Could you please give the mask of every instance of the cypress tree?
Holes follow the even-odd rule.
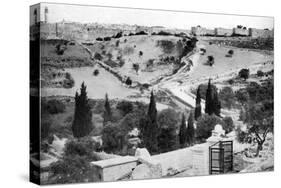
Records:
[[[156,104],[153,92],[152,90],[151,94],[149,107],[148,112],[147,114],[149,118],[152,122],[152,123],[156,123],[157,125],[157,113]]]
[[[214,111],[215,115],[219,116],[220,118],[221,107],[221,103],[218,97],[218,95],[217,91],[214,91],[213,103],[214,107]]]
[[[214,112],[213,97],[211,83],[211,79],[209,79],[208,86],[206,91],[206,95],[205,108],[205,113],[206,113],[210,115],[212,115]]]
[[[147,114],[147,117],[144,123],[142,130],[143,141],[146,148],[152,153],[154,153],[158,151],[158,132],[157,113],[156,104],[153,92],[151,92],[150,102]]]
[[[191,145],[194,143],[195,136],[194,121],[193,117],[193,113],[191,112],[188,119],[188,125],[186,131],[187,138],[187,142],[190,146]]]
[[[186,119],[184,114],[182,114],[182,118],[179,134],[179,143],[182,148],[185,144],[187,139],[187,137],[186,132],[187,134],[186,127]]]
[[[214,88],[213,90],[212,87],[211,82],[209,78],[209,80],[208,87],[206,93],[205,111],[205,113],[206,113],[210,115],[215,114],[215,115],[220,116],[221,106],[221,102],[219,100],[217,90]]]
[[[197,120],[201,115],[201,99],[200,90],[200,86],[198,86],[196,98],[195,112],[194,116],[195,114],[195,120]]]
[[[112,116],[111,109],[108,97],[108,96],[107,92],[105,96],[104,112],[103,119],[104,117],[104,125],[109,121],[113,120],[112,119]]]
[[[91,132],[93,128],[92,123],[92,115],[91,108],[89,104],[86,89],[86,87],[83,82],[81,86],[80,92],[80,96],[77,91],[75,95],[75,106],[74,119],[72,125],[72,130],[74,137],[78,138],[86,136]]]

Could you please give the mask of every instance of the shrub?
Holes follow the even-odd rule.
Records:
[[[97,69],[95,69],[93,73],[94,76],[97,76],[99,74],[99,70]]]
[[[54,99],[50,100],[47,103],[47,111],[51,114],[63,113],[65,110],[65,106],[61,101]]]
[[[160,31],[160,33],[159,31],[157,35],[167,36],[172,35],[171,33],[164,31]]]
[[[132,79],[131,81],[130,77],[128,77],[125,82],[125,84],[131,86],[132,84]]]
[[[104,37],[104,39],[102,40],[106,41],[110,41],[111,39],[111,37]]]
[[[130,111],[132,112],[126,114],[122,119],[119,124],[119,126],[126,135],[127,133],[135,128],[139,128],[139,126],[140,118],[143,116],[138,113],[134,112]]]
[[[257,71],[257,76],[259,77],[263,77],[264,76],[264,72],[260,70]]]
[[[70,183],[74,183],[89,182],[96,181],[99,179],[92,175],[96,173],[97,173],[90,163],[91,161],[88,160],[87,157],[83,156],[75,155],[77,156],[65,156],[60,160],[56,162],[51,164],[50,168],[51,174],[51,176],[48,181],[49,184],[55,184],[62,183],[60,184]]]
[[[228,117],[225,117],[222,119],[223,123],[223,129],[225,130],[226,134],[232,131],[233,131],[234,127],[234,125],[233,121],[231,117],[227,116]]]
[[[219,95],[219,97],[222,103],[222,106],[227,108],[229,109],[234,105],[235,101],[235,95],[231,87],[224,87],[220,90]]]
[[[101,61],[103,58],[101,54],[96,52],[94,55],[94,59]]]
[[[210,66],[213,66],[214,62],[215,64],[214,57],[212,56],[208,56],[207,59],[208,59],[207,62]]]
[[[249,73],[250,75],[249,69],[241,69],[238,74],[240,78],[243,78],[245,80],[249,78]]]
[[[249,99],[249,95],[246,89],[240,89],[235,92],[235,96],[237,100],[238,101],[242,104],[245,104]]]
[[[95,39],[98,41],[103,41],[103,38],[99,37]]]
[[[67,72],[65,75],[65,81],[64,79],[62,84],[64,88],[72,88],[74,86],[75,82],[73,78],[70,73]]]
[[[140,32],[135,33],[135,35],[146,35],[148,34],[144,31],[140,31]]]
[[[139,51],[139,56],[142,56],[143,54],[143,52],[141,51]]]
[[[134,108],[132,103],[128,101],[121,101],[120,103],[119,101],[116,107],[117,109],[122,111],[124,115],[125,115],[132,111],[133,109]]]
[[[115,36],[112,37],[114,38],[121,38],[122,36],[122,32],[118,32]]]
[[[233,79],[229,79],[228,82],[230,85],[234,84],[234,80]]]
[[[133,68],[136,72],[137,74],[139,69],[139,64],[135,63],[133,63]]]
[[[244,130],[243,132],[239,126],[235,131],[237,140],[238,142],[243,143],[247,142],[248,138],[248,132],[247,134]]]
[[[97,142],[96,144],[91,138],[92,137],[85,137],[78,140],[72,140],[65,145],[64,154],[64,155],[69,156],[79,155],[80,156],[84,156],[92,160],[95,160],[95,156],[93,155],[93,151],[94,151],[99,147],[100,147]]]
[[[106,55],[106,50],[103,50],[102,53],[102,55]]]
[[[109,122],[104,126],[102,133],[103,147],[106,152],[115,152],[121,150],[122,146],[122,143],[124,139],[124,135],[119,125]]]
[[[234,51],[233,50],[229,50],[228,53],[228,54],[233,55],[234,53]]]
[[[61,44],[57,44],[59,45],[56,45],[56,51],[57,55],[63,55],[66,49],[66,46]]]
[[[160,112],[158,116],[158,123],[160,126],[160,133],[158,137],[158,144],[159,152],[165,152],[170,151],[175,149],[179,146],[178,143],[177,131],[178,125],[179,116],[174,109],[165,109]]]
[[[157,42],[157,46],[160,46],[162,49],[164,53],[172,53],[173,49],[174,51],[175,45],[172,41],[166,40],[158,40]]]
[[[234,53],[234,51],[233,50],[229,50],[227,54],[226,53],[226,57],[232,57]]]
[[[215,125],[220,124],[222,125],[224,123],[218,117],[214,115],[210,115],[204,114],[203,116],[199,117],[198,122],[197,120],[196,135],[197,139],[201,140],[201,141],[206,139],[210,137],[213,129],[214,129]]]

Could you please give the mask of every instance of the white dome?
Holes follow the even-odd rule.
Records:
[[[222,129],[222,125],[218,124],[214,127],[214,131],[217,132],[224,132],[223,127]]]

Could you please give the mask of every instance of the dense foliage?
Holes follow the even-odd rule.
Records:
[[[84,137],[83,139],[77,140],[72,140],[66,144],[64,153],[62,158],[58,161],[54,163],[50,166],[51,176],[48,183],[54,184],[63,183],[75,183],[96,181],[95,175],[94,177],[95,172],[90,163],[97,160],[93,152],[96,150],[96,144],[89,138]]]
[[[161,152],[165,152],[173,150],[177,148],[178,146],[177,128],[178,120],[178,114],[173,110],[168,108],[161,111],[158,116],[159,132],[160,132],[158,138],[158,151]]]
[[[274,94],[273,85],[273,79],[269,79],[261,84],[255,83],[251,83],[247,86],[246,90],[249,95],[249,99],[242,109],[240,118],[246,123],[250,134],[254,135],[258,145],[256,155],[257,157],[259,155],[259,151],[263,149],[263,144],[265,141],[268,133],[273,131],[274,110],[273,99]]]

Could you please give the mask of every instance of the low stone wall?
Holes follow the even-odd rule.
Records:
[[[197,175],[208,175],[209,173],[209,144],[205,143],[196,146],[192,148],[191,147],[192,157],[192,165],[193,173]]]
[[[180,172],[192,166],[192,155],[191,148],[193,147],[188,147],[190,148],[186,148],[173,151],[156,155],[152,156],[151,157],[152,160],[155,161],[161,165],[162,171],[162,176],[164,176],[168,175],[171,170]]]

